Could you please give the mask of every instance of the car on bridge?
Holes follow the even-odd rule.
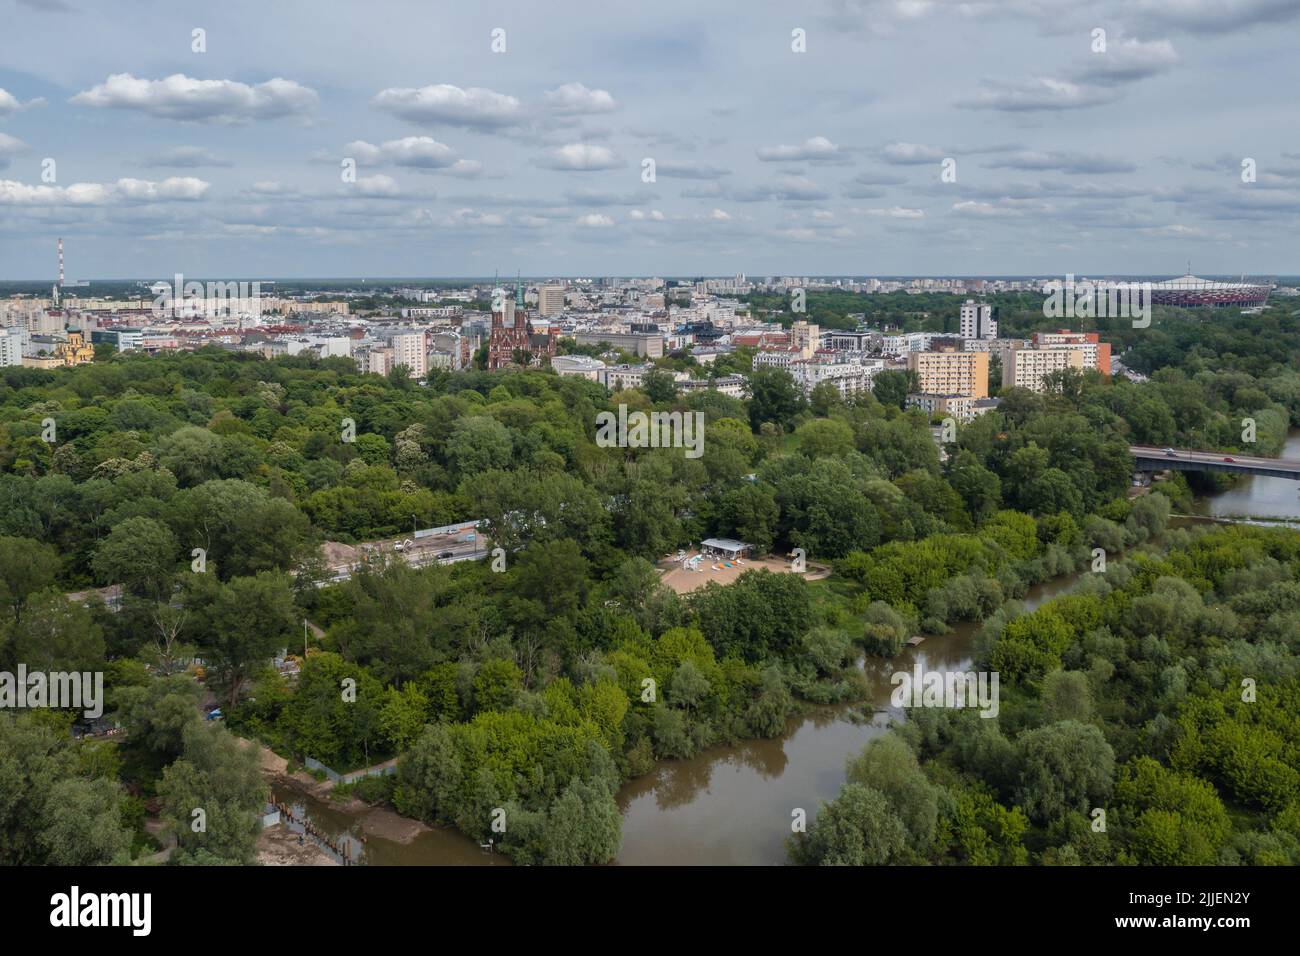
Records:
[[[1164,454],[1168,457],[1177,457],[1177,453],[1171,448],[1164,448],[1163,450]]]
[[[1229,456],[1225,456],[1222,460],[1227,463],[1235,463],[1235,459]]]

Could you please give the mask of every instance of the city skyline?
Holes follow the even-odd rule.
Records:
[[[1300,150],[1291,95],[1300,76],[1286,37],[1300,16],[1297,0],[1107,2],[1083,13],[1055,0],[996,3],[821,2],[810,7],[662,4],[643,10],[598,10],[584,3],[436,12],[396,1],[305,16],[301,6],[233,3],[220,10],[107,3],[90,9],[56,0],[3,0],[14,43],[0,61],[0,282],[52,278],[55,236],[66,239],[69,279],[195,276],[466,278],[520,272],[526,276],[734,275],[895,276],[1178,275],[1190,257],[1199,275],[1295,275],[1300,205]],[[343,160],[356,160],[355,182],[343,182]],[[954,160],[955,181],[944,181],[944,160]]]

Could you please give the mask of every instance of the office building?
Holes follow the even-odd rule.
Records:
[[[607,331],[586,331],[576,334],[576,340],[579,345],[600,345],[605,344],[614,349],[619,349],[646,358],[661,358],[664,354],[664,343],[662,333],[622,333]]]
[[[538,291],[538,312],[545,317],[559,314],[565,310],[565,288],[560,285],[542,285]]]

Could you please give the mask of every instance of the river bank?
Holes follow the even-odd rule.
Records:
[[[890,706],[890,674],[914,668],[948,671],[970,669],[976,624],[963,622],[944,635],[927,637],[920,646],[906,648],[894,659],[865,658],[863,665],[870,689],[866,702],[812,707],[789,721],[782,735],[711,748],[689,759],[660,761],[650,773],[625,783],[617,797],[623,816],[623,846],[615,862],[625,865],[784,865],[792,811],[803,809],[811,820],[821,802],[834,798],[844,781],[846,760],[905,713]],[[1208,522],[1300,523],[1300,483],[1285,479],[1250,477],[1225,492],[1197,500],[1193,514],[1173,519],[1171,526]],[[416,823],[421,832],[406,842],[378,838],[369,841],[362,862],[425,865],[489,865],[509,862],[484,850],[455,830],[433,830]],[[376,809],[363,804],[361,812],[336,806],[328,798],[326,794],[299,794],[307,810],[327,828],[363,827]],[[1081,575],[1074,573],[1031,588],[1022,602],[1030,610],[1068,590]],[[1290,434],[1281,457],[1300,458],[1300,432]],[[290,781],[279,792],[292,797],[297,783]]]

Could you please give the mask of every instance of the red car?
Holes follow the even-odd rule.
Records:
[[[1231,457],[1224,457],[1222,462],[1231,463],[1235,463],[1235,459]]]

